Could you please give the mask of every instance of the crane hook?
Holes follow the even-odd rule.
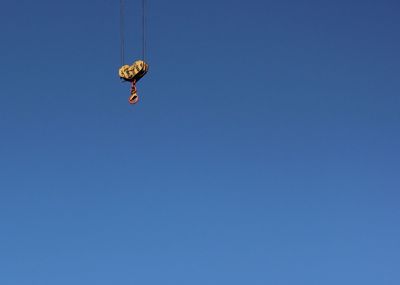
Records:
[[[136,81],[137,80],[133,80],[131,83],[131,87],[129,101],[130,104],[136,104],[139,100],[139,98],[137,94]]]

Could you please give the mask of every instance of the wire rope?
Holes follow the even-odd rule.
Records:
[[[120,54],[121,66],[123,66],[125,62],[125,43],[124,20],[124,0],[120,0]]]
[[[125,5],[124,0],[120,0],[120,55],[121,65],[125,65]],[[147,2],[146,0],[142,0],[142,24],[141,22],[142,28],[142,60],[144,61],[146,60],[147,46],[147,37],[146,39],[147,33],[147,28],[146,24],[147,18]]]

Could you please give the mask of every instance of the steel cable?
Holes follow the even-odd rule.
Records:
[[[120,0],[120,48],[121,66],[123,66],[125,62],[124,55],[125,44],[124,25],[124,0]]]

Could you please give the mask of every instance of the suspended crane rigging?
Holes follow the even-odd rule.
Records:
[[[146,55],[146,0],[142,0],[142,60],[137,60],[131,65],[125,64],[125,50],[124,15],[125,9],[124,4],[124,0],[120,0],[120,26],[121,48],[121,66],[119,70],[119,76],[123,81],[131,83],[129,102],[131,104],[136,104],[139,99],[137,91],[136,83],[148,72],[149,66],[145,61]]]

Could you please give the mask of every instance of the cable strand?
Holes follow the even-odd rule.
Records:
[[[142,0],[142,53],[143,61],[145,61],[146,57],[146,7],[146,0]]]
[[[124,0],[120,0],[120,52],[121,62],[121,66],[123,66],[125,62],[125,41],[124,22]]]

